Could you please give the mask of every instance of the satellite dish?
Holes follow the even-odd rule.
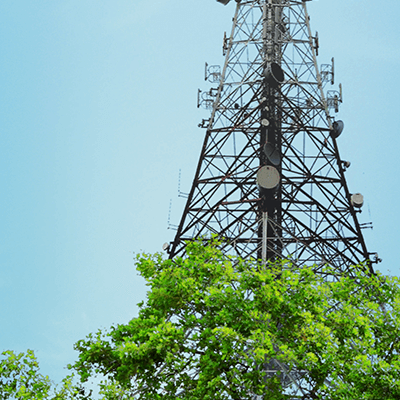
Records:
[[[169,246],[169,243],[165,242],[162,247],[163,251],[167,251],[168,252],[170,244]]]
[[[265,68],[264,72],[264,76],[266,80],[271,86],[276,88],[277,87],[284,82],[284,72],[278,63],[271,63]]]
[[[229,0],[218,0],[216,1],[225,5],[226,5],[231,1]]]
[[[264,119],[261,120],[261,124],[264,126],[269,126],[270,124],[269,120],[264,118]]]
[[[279,165],[280,161],[281,161],[281,157],[279,152],[271,143],[267,142],[264,146],[264,152],[270,162],[274,165]]]
[[[271,166],[263,166],[258,170],[257,175],[257,184],[260,190],[263,191],[270,191],[275,189],[278,187],[280,180],[280,176],[278,171],[275,167]]]
[[[346,169],[350,167],[351,166],[351,162],[349,161],[342,160],[341,162],[342,162],[344,169]]]
[[[351,204],[356,208],[360,208],[363,206],[364,202],[364,196],[360,193],[356,193],[351,196]]]
[[[333,128],[330,133],[331,136],[336,139],[338,137],[339,137],[342,132],[344,128],[344,124],[343,121],[339,120],[333,123],[332,128]]]

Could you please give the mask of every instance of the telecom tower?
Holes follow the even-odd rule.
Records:
[[[211,116],[199,125],[207,130],[194,179],[174,241],[170,243],[168,250],[171,258],[183,253],[185,242],[214,233],[223,239],[223,248],[226,253],[267,262],[289,257],[297,266],[314,266],[316,273],[329,264],[335,271],[325,278],[334,280],[336,275],[351,274],[350,266],[365,261],[372,272],[372,262],[379,262],[378,258],[367,251],[361,229],[370,225],[358,223],[358,215],[363,205],[363,195],[349,190],[344,173],[351,163],[341,159],[336,141],[344,129],[343,122],[334,118],[342,101],[341,88],[327,90],[326,85],[335,85],[334,60],[318,68],[318,35],[312,35],[306,2],[311,0],[237,0],[231,33],[224,36],[223,49],[225,60],[223,67],[206,64],[205,79],[216,86],[204,92],[198,91],[198,105],[211,109]],[[263,365],[266,376],[279,376],[286,399],[306,399],[315,398],[302,370],[289,369],[277,360],[270,360]],[[231,0],[216,0],[226,6]],[[250,395],[253,400],[264,398]]]
[[[350,190],[346,184],[345,172],[350,163],[340,158],[337,140],[344,127],[343,122],[334,118],[342,101],[341,85],[338,90],[326,90],[326,85],[334,85],[334,60],[319,69],[317,64],[318,34],[313,37],[305,0],[237,0],[231,33],[224,35],[223,50],[225,61],[223,67],[206,65],[205,79],[216,85],[206,92],[199,91],[197,104],[211,109],[211,116],[199,125],[207,130],[194,179],[174,241],[169,246],[170,258],[182,254],[186,241],[214,233],[224,239],[224,252],[245,258],[252,257],[265,261],[288,257],[298,265],[322,267],[328,264],[340,273],[347,273],[349,266],[368,260],[372,271],[371,262],[377,262],[367,250],[362,233],[363,224],[359,223],[357,216],[363,204],[363,196]],[[216,0],[225,5],[231,0]]]

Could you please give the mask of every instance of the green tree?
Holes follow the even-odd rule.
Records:
[[[50,380],[48,376],[43,376],[40,372],[38,362],[32,350],[29,350],[25,353],[21,353],[17,354],[12,351],[5,351],[1,353],[0,362],[0,400],[14,399],[29,400],[66,400],[71,399],[82,400],[86,399],[83,388],[72,383],[73,377],[69,376],[63,380],[59,388]]]
[[[310,268],[296,268],[289,260],[264,266],[256,262],[224,255],[215,243],[209,246],[198,243],[189,243],[186,256],[173,261],[163,259],[161,255],[138,255],[136,267],[149,286],[147,302],[140,304],[139,316],[128,323],[113,327],[107,332],[100,331],[75,344],[80,357],[73,367],[80,375],[82,382],[97,374],[103,375],[102,392],[104,399],[185,399],[189,400],[250,399],[252,394],[258,394],[260,399],[282,399],[295,398],[290,393],[297,390],[296,397],[304,399],[366,399],[400,399],[400,292],[398,279],[368,274],[363,265],[354,267],[350,276],[339,276],[334,280],[328,280]],[[285,374],[267,372],[277,368],[298,378],[294,381],[288,380]],[[334,273],[327,268],[326,274]],[[302,391],[295,389],[300,384]]]

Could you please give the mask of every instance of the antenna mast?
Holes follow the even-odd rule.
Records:
[[[289,257],[297,266],[314,265],[317,270],[328,264],[340,274],[349,272],[350,266],[370,259],[358,219],[363,202],[362,195],[350,192],[345,179],[345,169],[351,164],[341,159],[336,142],[345,125],[330,114],[337,113],[342,100],[341,89],[324,91],[327,84],[334,84],[334,65],[321,65],[322,75],[317,65],[318,35],[312,36],[305,0],[237,0],[231,33],[224,37],[223,50],[226,59],[222,68],[206,65],[206,79],[216,85],[199,97],[199,104],[211,109],[211,117],[199,124],[207,130],[194,179],[176,235],[169,248],[170,258],[183,253],[186,241],[213,234],[219,235],[224,241],[224,252],[245,258],[251,257],[266,261]],[[226,5],[230,0],[216,0]]]

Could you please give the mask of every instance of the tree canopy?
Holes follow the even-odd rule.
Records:
[[[82,382],[97,374],[104,377],[102,388],[103,399],[183,399],[190,400],[249,399],[256,395],[261,399],[394,399],[400,399],[400,292],[398,279],[383,276],[378,273],[371,275],[363,265],[353,267],[351,276],[341,275],[327,268],[325,272],[336,278],[328,280],[324,275],[315,273],[312,266],[298,268],[289,261],[281,261],[264,265],[254,260],[245,260],[225,255],[218,249],[218,242],[210,245],[194,242],[187,245],[185,257],[167,261],[160,255],[137,255],[136,267],[149,286],[147,301],[140,304],[140,314],[128,323],[115,326],[108,331],[99,331],[76,343],[79,358],[73,367],[80,375]]]
[[[0,400],[12,400],[16,399],[27,400],[86,400],[85,392],[83,388],[78,385],[72,383],[73,379],[73,375],[65,377],[61,384],[57,386],[52,382],[48,376],[44,376],[40,373],[39,364],[33,351],[28,349],[26,353],[19,353],[17,354],[13,351],[8,350],[1,353],[0,362]]]

